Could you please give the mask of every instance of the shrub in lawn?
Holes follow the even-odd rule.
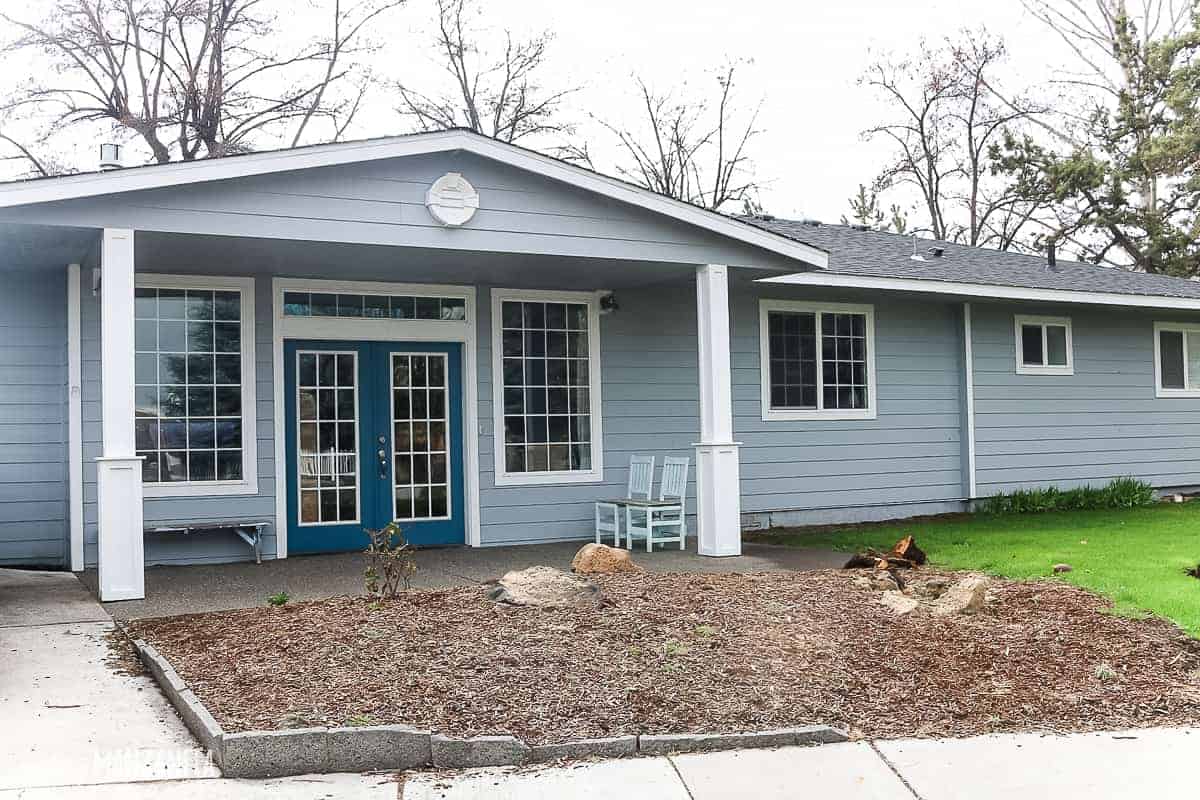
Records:
[[[984,500],[980,510],[989,514],[1024,513],[1140,507],[1152,504],[1155,499],[1153,488],[1149,484],[1131,477],[1115,479],[1101,488],[1088,485],[1066,490],[1050,487],[1014,491],[995,495]]]
[[[288,603],[290,599],[290,595],[285,591],[281,591],[271,595],[267,599],[267,601],[270,605],[278,607],[282,606]]]
[[[366,591],[369,595],[379,598],[391,598],[397,596],[402,589],[407,590],[410,586],[411,577],[417,570],[413,548],[405,539],[398,524],[394,521],[381,529],[365,529],[370,541],[367,551],[368,565],[364,573]]]

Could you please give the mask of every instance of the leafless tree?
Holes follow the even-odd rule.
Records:
[[[423,91],[403,82],[398,85],[401,101],[400,112],[424,131],[463,127],[506,142],[515,142],[536,135],[566,133],[570,127],[559,118],[562,102],[574,89],[548,89],[543,84],[548,49],[553,39],[551,32],[542,32],[527,39],[518,39],[505,29],[500,41],[492,41],[493,35],[476,24],[479,12],[472,0],[437,0],[436,59],[448,77],[448,87],[441,93]]]
[[[1003,182],[992,180],[991,148],[1008,132],[1023,125],[1044,110],[1023,98],[1004,98],[992,91],[993,73],[1006,54],[1003,43],[985,32],[966,32],[936,48],[923,42],[914,56],[900,60],[882,59],[871,66],[860,81],[880,95],[892,118],[864,131],[864,138],[888,141],[892,150],[891,160],[875,182],[882,189],[905,187],[916,191],[928,221],[927,230],[934,238],[1008,250],[1018,243],[1020,234],[1041,207],[1011,192]]]
[[[627,127],[601,119],[600,123],[615,139],[623,159],[617,163],[616,170],[622,177],[656,192],[715,211],[731,204],[749,208],[755,201],[758,184],[753,175],[748,146],[759,131],[756,125],[761,103],[746,109],[737,102],[735,82],[737,63],[729,63],[715,74],[716,91],[709,97],[695,97],[678,90],[660,92],[653,89],[642,79],[635,77],[642,125]],[[585,145],[566,149],[564,157],[592,167],[591,153]]]
[[[370,76],[354,59],[369,47],[363,30],[404,0],[325,0],[321,9],[328,16],[328,32],[291,50],[279,47],[285,25],[274,13],[288,7],[269,0],[57,0],[44,21],[19,20],[4,12],[0,18],[20,34],[0,51],[6,59],[49,57],[51,68],[22,85],[11,86],[2,107],[11,114],[45,117],[43,142],[70,127],[104,122],[141,140],[156,162],[214,157],[251,150],[267,140],[296,144],[315,138],[324,141],[340,138],[359,107]],[[321,134],[314,137],[313,125],[318,119],[327,123]],[[33,145],[24,144],[27,158],[37,164]]]

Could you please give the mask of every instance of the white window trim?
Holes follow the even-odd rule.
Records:
[[[603,478],[603,440],[602,421],[599,316],[598,294],[590,292],[563,292],[532,290],[493,289],[491,293],[492,334],[491,338],[492,358],[494,478],[495,486],[558,485],[600,482]],[[502,342],[501,303],[507,301],[561,302],[587,305],[588,318],[590,423],[592,443],[592,469],[585,471],[571,471],[524,473],[510,473],[506,471],[504,456]]]
[[[866,304],[820,303],[767,299],[759,299],[760,378],[762,419],[767,421],[830,420],[860,420],[877,418],[876,358],[874,328],[874,306]],[[866,409],[826,409],[819,407],[812,409],[773,409],[770,400],[770,363],[769,314],[773,311],[819,314],[816,327],[817,367],[817,402],[823,402],[823,374],[821,352],[821,330],[819,313],[853,313],[865,315],[868,356],[866,365],[867,373],[868,404]]]
[[[242,451],[243,479],[239,481],[172,482],[143,483],[143,496],[148,498],[230,496],[258,494],[257,419],[255,341],[256,337],[255,316],[255,280],[249,277],[222,277],[195,275],[164,275],[147,273],[135,275],[135,288],[182,289],[236,291],[240,293],[242,384]]]
[[[1014,326],[1015,366],[1017,374],[1032,375],[1074,375],[1073,356],[1073,337],[1071,319],[1067,317],[1035,316],[1028,315],[1014,315]],[[1028,365],[1023,363],[1022,340],[1022,325],[1039,325],[1042,330],[1042,348],[1043,360],[1048,357],[1046,325],[1061,326],[1065,328],[1067,362],[1065,366],[1061,365]]]
[[[300,359],[302,355],[309,354],[349,355],[354,358],[355,390],[355,416],[356,450],[360,450],[362,415],[362,388],[358,380],[360,368],[358,351],[320,350],[297,349],[294,353],[296,415],[294,431],[297,445],[297,473],[300,466],[300,456],[301,426],[304,421],[300,418]],[[354,490],[355,494],[356,513],[354,519],[310,522],[305,522],[300,519],[304,490],[300,475],[296,474],[295,493],[298,527],[313,528],[357,524],[362,524],[362,494],[363,468],[366,457],[366,453],[356,452],[357,459]],[[337,385],[335,380],[335,389],[345,388]],[[320,501],[319,493],[321,487],[318,487],[318,504]]]
[[[476,343],[477,331],[475,286],[467,286],[285,278],[272,278],[272,341],[275,479],[277,487],[287,486],[284,368],[284,341],[290,339],[320,339],[344,341],[427,342],[457,342],[462,344],[464,459],[463,471],[467,545],[473,547],[482,546],[480,510],[479,473],[479,443],[482,435],[478,415],[477,389],[478,385]],[[393,320],[386,325],[373,318],[293,317],[283,315],[284,291],[348,293],[378,292],[399,295],[426,295],[444,297],[463,297],[466,301],[466,320]],[[288,556],[288,491],[276,491],[275,526],[277,559]]]
[[[1190,384],[1188,357],[1188,338],[1193,334],[1200,337],[1200,325],[1174,322],[1155,322],[1153,328],[1154,343],[1153,345],[1155,392],[1157,398],[1173,398],[1200,397],[1200,388],[1188,388]],[[1179,332],[1183,334],[1183,368],[1184,388],[1163,388],[1162,383],[1161,358],[1161,331]]]

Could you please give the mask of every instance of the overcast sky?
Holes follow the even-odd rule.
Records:
[[[924,3],[899,0],[762,0],[740,3],[705,0],[604,0],[598,3],[563,0],[482,0],[486,23],[522,34],[550,28],[556,36],[549,58],[552,85],[582,87],[572,102],[572,116],[585,122],[581,132],[599,145],[599,167],[607,166],[602,132],[586,124],[588,111],[617,121],[638,109],[630,77],[636,72],[657,88],[707,81],[705,72],[729,59],[749,59],[740,76],[741,98],[748,104],[763,100],[759,126],[763,131],[751,148],[757,177],[764,182],[763,200],[766,210],[781,216],[807,216],[834,222],[846,211],[846,200],[860,182],[869,183],[886,158],[881,146],[862,142],[860,131],[882,117],[870,91],[855,84],[865,67],[881,52],[903,53],[915,47],[922,36],[935,41],[966,27],[984,26],[1005,38],[1011,53],[1012,85],[1032,83],[1066,57],[1055,38],[1025,12],[1018,0],[932,0]],[[433,72],[427,46],[434,5],[433,0],[412,0],[374,33],[386,45],[376,57],[379,72],[414,77],[418,84]],[[405,124],[382,96],[361,118],[354,135],[367,136],[404,132]],[[64,157],[80,169],[94,168],[95,146],[85,138]],[[35,14],[51,0],[0,0],[26,6]],[[298,36],[307,24],[298,1],[292,25]]]

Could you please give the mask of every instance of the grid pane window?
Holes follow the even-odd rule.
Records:
[[[150,483],[243,481],[242,402],[241,292],[138,287],[135,293],[135,432],[137,453],[143,457],[143,481]]]
[[[449,498],[450,477],[449,450],[449,391],[447,356],[443,354],[408,354],[394,353],[391,358],[392,390],[394,518],[398,520],[429,519],[445,519],[450,517]]]
[[[577,303],[505,300],[501,304],[501,374],[504,417],[503,427],[505,471],[509,473],[528,473],[589,471],[592,467],[590,352],[587,304]]]
[[[306,317],[331,316],[359,318],[466,321],[466,302],[463,298],[395,296],[371,294],[334,294],[287,291],[284,295],[283,312],[285,316]]]
[[[307,524],[354,522],[358,520],[358,484],[357,353],[321,352],[297,352],[297,388],[298,462],[300,497],[300,523]]]
[[[867,410],[870,402],[868,379],[868,323],[866,314],[854,312],[790,311],[771,310],[767,314],[769,400],[770,408],[784,410]]]

